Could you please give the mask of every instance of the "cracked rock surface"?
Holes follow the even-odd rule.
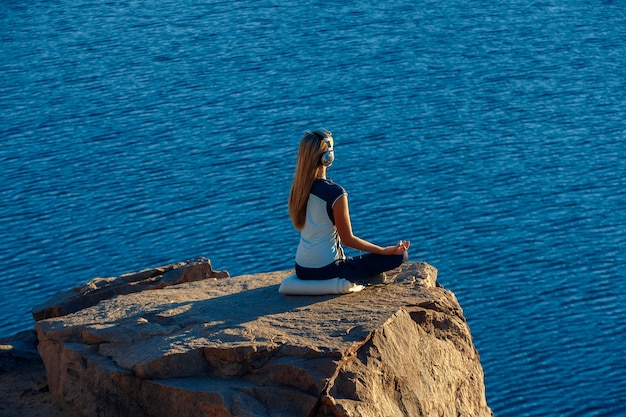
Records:
[[[151,286],[140,291],[119,290],[111,297],[96,297],[96,303],[86,303],[75,296],[76,308],[66,298],[51,300],[51,306],[41,306],[38,311],[62,311],[51,307],[62,302],[67,315],[45,313],[36,324],[40,354],[46,367],[50,390],[67,409],[77,416],[403,416],[492,416],[486,402],[482,367],[464,316],[453,293],[436,284],[436,269],[425,263],[408,263],[391,284],[370,286],[358,293],[329,296],[283,296],[277,292],[280,281],[294,272],[288,271],[229,277],[227,273],[209,273],[208,259],[176,265],[172,268],[202,268],[201,277],[172,284],[171,275],[184,276],[185,272],[165,268],[169,285],[158,285],[159,275],[151,274]],[[108,287],[119,289],[138,282],[127,275],[106,282]]]

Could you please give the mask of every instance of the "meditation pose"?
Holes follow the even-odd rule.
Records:
[[[333,139],[331,131],[321,130],[305,133],[300,143],[295,174],[289,197],[289,212],[294,226],[301,234],[295,257],[296,276],[302,280],[323,280],[335,278],[344,278],[352,282],[365,284],[384,282],[384,272],[395,269],[408,259],[409,241],[399,241],[396,245],[382,247],[355,236],[352,230],[346,190],[326,178],[327,169],[334,161]],[[367,253],[357,257],[346,257],[342,245]]]

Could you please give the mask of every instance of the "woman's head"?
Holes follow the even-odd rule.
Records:
[[[316,131],[307,131],[304,135],[300,143],[298,158],[299,162],[301,161],[306,165],[316,169],[321,165],[327,167],[331,165],[334,160],[333,140],[332,133],[327,130],[324,129]]]
[[[331,165],[334,159],[333,142],[332,133],[324,129],[317,131],[307,131],[304,135],[300,142],[295,174],[290,194],[289,203],[289,212],[296,229],[301,230],[304,225],[306,214],[306,206],[311,188],[315,179],[324,177],[326,168]]]

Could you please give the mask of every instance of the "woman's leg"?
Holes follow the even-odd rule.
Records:
[[[368,253],[364,255],[354,258],[348,258],[339,264],[337,273],[339,277],[345,278],[351,281],[367,281],[381,273],[392,270],[398,267],[408,259],[408,253],[406,252],[402,255],[381,255]]]
[[[366,282],[372,278],[386,271],[392,270],[398,267],[408,259],[408,253],[406,252],[402,255],[381,255],[368,253],[356,258],[347,258],[341,261],[337,261],[322,268],[305,268],[296,264],[296,274],[299,279],[308,280],[322,280],[336,278],[344,278],[353,281]]]
[[[336,262],[320,268],[308,268],[302,267],[296,264],[295,268],[296,274],[299,279],[306,280],[323,280],[337,278],[340,270],[338,266],[338,262]]]

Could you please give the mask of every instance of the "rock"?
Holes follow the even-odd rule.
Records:
[[[148,290],[159,289],[178,284],[212,278],[224,278],[230,275],[224,271],[213,271],[209,260],[203,257],[192,260],[163,266],[121,276],[117,278],[95,278],[85,284],[54,296],[43,304],[32,309],[32,315],[36,321],[48,318],[57,317],[76,312],[118,295],[129,294]]]
[[[33,330],[20,332],[10,337],[0,340],[0,373],[11,370],[16,367],[21,363],[33,362],[36,363],[41,363],[41,359],[37,349],[37,335]]]
[[[37,349],[38,340],[35,330],[31,329],[0,340],[0,417],[31,417],[35,416],[58,417],[70,417],[69,413],[56,403],[47,386],[45,368]]]
[[[461,309],[453,293],[436,284],[436,269],[426,263],[411,263],[396,274],[394,283],[369,287],[360,292],[338,296],[282,296],[277,292],[281,280],[294,272],[288,271],[188,282],[151,291],[125,292],[69,314],[36,322],[40,353],[46,367],[50,391],[76,416],[311,416],[493,416],[486,402],[482,367]]]

